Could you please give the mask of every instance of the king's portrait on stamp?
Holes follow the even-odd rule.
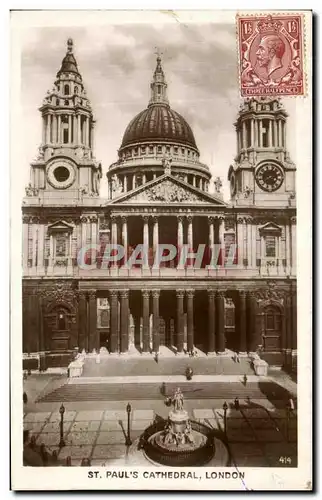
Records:
[[[305,212],[310,195],[311,139],[310,26],[309,12],[179,12],[176,19],[157,11],[42,11],[37,13],[18,11],[12,15],[12,195],[13,199],[12,230],[13,252],[22,241],[12,266],[12,480],[14,489],[203,490],[305,490],[311,483],[311,401],[310,388],[311,346],[309,281],[310,213]]]
[[[279,14],[275,15],[269,14],[265,16],[252,15],[242,16],[238,15],[238,29],[240,68],[240,79],[241,95],[245,96],[258,95],[301,95],[305,94],[304,50],[304,28],[302,15],[289,14],[283,15]]]

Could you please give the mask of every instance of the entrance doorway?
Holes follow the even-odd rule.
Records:
[[[282,316],[281,312],[279,308],[275,306],[270,305],[264,308],[263,315],[263,329],[262,342],[264,351],[281,351],[281,342],[282,320]]]

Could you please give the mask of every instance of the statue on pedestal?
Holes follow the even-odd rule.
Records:
[[[164,156],[162,160],[162,164],[164,169],[164,173],[165,175],[169,175],[171,174],[171,170],[172,158],[171,156]]]
[[[222,184],[222,182],[220,178],[220,177],[216,177],[215,182],[214,180],[215,192],[219,194],[221,193]]]

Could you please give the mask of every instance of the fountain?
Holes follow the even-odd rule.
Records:
[[[170,403],[173,408],[170,412],[167,420],[156,421],[145,430],[139,439],[138,448],[142,450],[146,459],[155,465],[176,466],[176,467],[189,466],[219,465],[224,466],[228,465],[229,459],[229,455],[227,449],[222,440],[215,436],[214,429],[206,425],[189,419],[188,413],[184,408],[183,395],[179,387],[177,388],[172,398],[168,398]]]

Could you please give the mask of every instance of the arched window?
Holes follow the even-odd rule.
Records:
[[[74,91],[77,95],[78,91],[78,87],[76,85],[74,88]]]
[[[69,86],[70,85],[66,84],[64,86],[64,95],[69,95],[70,91],[69,90]]]
[[[59,99],[56,99],[56,104],[58,107],[60,103]]]
[[[69,102],[67,98],[64,102],[64,103],[67,107],[69,104]]]

